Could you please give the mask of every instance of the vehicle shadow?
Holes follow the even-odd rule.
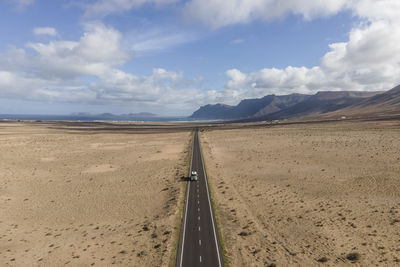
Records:
[[[182,182],[190,181],[190,177],[182,176],[180,178],[181,183]]]

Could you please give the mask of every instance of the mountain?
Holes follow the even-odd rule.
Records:
[[[225,119],[223,120],[256,117],[276,112],[281,110],[286,109],[296,104],[301,102],[310,97],[309,95],[295,94],[282,96],[270,95],[261,98],[253,99],[247,99],[243,100],[236,106],[231,106],[222,104],[208,105],[203,106],[193,113],[189,118],[202,119]]]
[[[132,113],[126,114],[126,116],[137,117],[155,117],[159,116],[153,113],[147,112],[141,112],[139,113]],[[124,113],[123,115],[125,115]]]
[[[339,110],[350,106],[358,104],[369,98],[374,96],[380,92],[369,92],[347,91],[322,91],[295,105],[291,107],[259,118],[263,120],[280,119],[285,119],[297,117],[315,116],[318,115]]]
[[[242,100],[237,106],[232,106],[220,104],[203,106],[192,114],[191,118],[202,119],[215,119],[243,121],[278,120],[299,117],[317,116],[325,114],[338,116],[338,113],[345,115],[346,113],[351,114],[374,112],[380,110],[383,112],[395,112],[400,113],[400,86],[386,92],[336,91],[322,91],[312,95],[295,94],[279,96],[273,95],[269,95],[262,98]]]
[[[253,117],[257,117],[264,116],[287,109],[305,101],[311,97],[310,95],[298,94],[291,94],[289,95],[275,96],[275,98],[267,105],[254,114]]]
[[[400,85],[388,91],[382,93],[376,94],[369,98],[365,99],[361,102],[338,111],[327,114],[328,115],[335,115],[339,114],[346,115],[366,115],[370,116],[373,115],[377,116],[390,115],[400,115]]]
[[[231,118],[230,114],[231,110],[235,107],[231,106],[222,104],[218,104],[212,105],[209,104],[201,107],[190,116],[190,118],[203,119],[227,119]]]
[[[77,112],[75,113],[71,113],[71,116],[83,117],[87,118],[100,119],[122,119],[127,118],[125,119],[134,118],[140,118],[157,117],[157,115],[152,113],[146,112],[136,113],[122,114],[118,115],[110,113],[94,114],[87,112]]]

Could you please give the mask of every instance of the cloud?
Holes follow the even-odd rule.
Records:
[[[308,94],[316,92],[318,90],[337,90],[334,84],[329,83],[325,74],[319,67],[310,68],[302,67],[292,67],[290,66],[284,69],[267,68],[251,73],[246,74],[237,69],[232,69],[227,71],[226,74],[230,80],[225,85],[222,95],[227,98],[225,102],[231,104],[235,104],[239,101],[245,98],[252,98],[261,97],[270,94],[278,94],[278,95],[294,93],[294,92]]]
[[[245,42],[245,40],[243,39],[233,39],[235,40],[231,40],[230,43],[231,44],[241,44]]]
[[[115,13],[119,13],[128,11],[132,9],[138,8],[144,5],[149,4],[157,6],[161,6],[177,2],[180,0],[96,0],[96,1],[83,5],[85,11],[84,14],[85,17],[97,17],[106,16]]]
[[[127,42],[131,44],[130,46],[135,53],[135,55],[142,54],[147,52],[156,51],[167,50],[173,47],[179,46],[179,45],[192,42],[200,38],[196,34],[188,32],[181,31],[173,28],[151,28],[140,32],[136,32],[129,34],[130,36],[126,38]]]
[[[348,5],[349,0],[260,0],[238,0],[234,1],[216,0],[192,0],[187,2],[183,10],[184,17],[190,21],[198,21],[214,29],[229,25],[249,23],[256,20],[269,21],[281,18],[289,14],[301,15],[308,20],[319,17],[336,14]]]
[[[35,75],[39,75],[43,77],[66,78],[73,77],[77,75],[98,75],[106,71],[112,67],[119,66],[127,62],[131,58],[130,54],[121,48],[121,43],[122,35],[114,29],[106,26],[98,22],[93,23],[88,23],[84,25],[84,33],[79,41],[52,41],[48,43],[27,43],[25,46],[28,50],[34,52],[33,54],[22,51],[24,55],[20,55],[21,59],[21,66],[28,70],[35,70]]]
[[[101,23],[100,22],[84,24],[84,33],[78,41],[71,41],[63,40],[44,43],[27,43],[24,48],[12,48],[0,55],[0,98],[21,99],[36,101],[66,102],[79,103],[118,105],[124,105],[138,107],[157,107],[172,108],[176,110],[191,110],[197,101],[204,103],[204,95],[201,90],[195,88],[202,80],[198,78],[192,79],[185,79],[183,73],[157,68],[149,75],[138,76],[124,71],[119,68],[131,59],[131,54],[122,48],[122,36],[120,32]]]
[[[370,21],[387,20],[400,22],[400,18],[398,15],[400,7],[400,1],[394,0],[352,0],[350,7],[355,15],[359,16],[360,18],[364,18]]]
[[[226,72],[228,79],[222,91],[208,91],[206,98],[214,103],[221,102],[232,104],[237,104],[242,98],[260,97],[270,94],[280,94],[301,93],[312,94],[318,91],[360,90],[387,90],[400,83],[400,20],[396,10],[400,10],[400,1],[392,0],[314,1],[280,1],[276,0],[264,1],[249,0],[243,1],[192,0],[186,4],[185,9],[188,16],[201,21],[212,28],[216,28],[239,23],[249,23],[254,20],[267,20],[276,19],[290,13],[302,15],[306,19],[312,19],[317,16],[325,16],[334,14],[342,10],[349,10],[360,19],[349,33],[347,42],[334,43],[330,44],[328,52],[322,56],[320,64],[311,68],[289,66],[283,69],[267,68],[249,73],[242,72],[238,69],[231,69]]]
[[[290,66],[284,69],[264,69],[251,73],[243,73],[236,69],[228,70],[227,75],[229,79],[225,86],[225,90],[230,91],[234,90],[239,93],[239,97],[228,99],[233,102],[245,97],[259,97],[268,94],[287,94],[296,92],[303,93],[314,93],[318,91],[337,90],[349,90],[364,91],[387,90],[400,83],[400,33],[400,25],[390,20],[374,20],[352,29],[347,42],[336,43],[330,44],[330,51],[321,58],[321,64],[312,68],[302,67],[298,68]]]
[[[16,5],[18,9],[23,9],[29,6],[30,5],[31,5],[36,1],[34,0],[12,0],[12,2]]]
[[[56,29],[55,29],[51,27],[37,27],[33,29],[33,33],[36,35],[43,35],[56,36],[57,34],[57,33]]]
[[[330,44],[328,52],[321,57],[320,64],[310,68],[306,67],[266,68],[246,73],[237,68],[226,70],[228,80],[222,90],[200,90],[201,78],[187,79],[182,72],[156,68],[148,75],[136,75],[122,70],[125,64],[132,59],[132,51],[124,49],[127,40],[120,32],[99,22],[86,23],[83,28],[84,32],[78,40],[58,40],[45,43],[32,41],[21,48],[12,48],[0,55],[0,97],[32,100],[74,102],[82,103],[124,105],[139,107],[162,107],[177,110],[192,110],[203,104],[220,102],[235,104],[244,98],[261,97],[268,94],[313,93],[324,90],[386,90],[400,83],[400,20],[396,11],[400,9],[400,1],[390,0],[313,1],[309,0],[294,1],[262,0],[233,1],[191,0],[184,5],[184,11],[195,20],[200,21],[213,28],[217,28],[238,23],[248,23],[255,20],[270,20],[280,18],[288,14],[298,14],[307,19],[335,14],[341,10],[350,10],[359,20],[349,32],[347,41]],[[139,34],[136,38],[128,37],[129,46],[136,53],[165,49],[186,42],[185,33],[161,29]],[[112,0],[117,7],[106,9],[108,1],[96,1],[91,3],[91,14],[104,15],[134,8],[146,4],[164,4],[175,1],[122,1]],[[233,43],[240,43],[239,39]]]

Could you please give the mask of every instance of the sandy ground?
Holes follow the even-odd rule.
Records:
[[[286,126],[258,129],[211,131],[202,132],[201,136],[206,164],[218,213],[219,222],[230,262],[232,266],[296,266],[400,266],[400,122],[395,122],[382,123],[330,124]]]
[[[179,182],[181,176],[186,174],[188,150],[190,141],[189,132],[148,134],[112,133],[67,131],[26,124],[0,123],[0,266],[109,266],[113,264],[123,266],[168,266],[175,252],[177,226],[179,222],[179,203],[183,201],[184,183]]]

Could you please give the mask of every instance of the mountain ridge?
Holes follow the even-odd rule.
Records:
[[[300,94],[296,94],[284,95],[285,96],[268,95],[261,98],[249,99],[245,99],[241,101],[238,105],[234,106],[227,105],[218,103],[218,104],[211,105],[209,104],[201,107],[190,116],[190,118],[201,119],[232,119],[245,118],[262,115],[268,114],[288,108],[298,103],[303,101],[311,96],[308,95]]]
[[[388,91],[320,91],[313,95],[298,94],[282,95],[268,95],[261,98],[249,99],[245,99],[235,106],[220,104],[202,106],[191,115],[190,118],[199,119],[239,120],[244,121],[278,120],[302,117],[317,116],[327,114],[332,115],[336,115],[342,111],[346,111],[350,114],[355,113],[355,109],[363,110],[372,105],[379,107],[379,105],[387,106],[395,104],[399,106],[396,110],[400,110],[400,86],[398,86]]]

